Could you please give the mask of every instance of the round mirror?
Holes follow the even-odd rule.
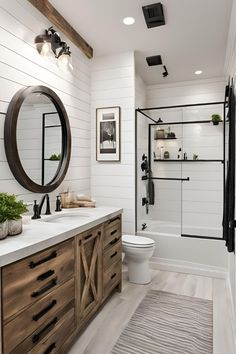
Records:
[[[46,87],[42,86],[31,86],[16,93],[9,105],[6,117],[5,126],[5,138],[4,138],[6,154],[11,170],[18,182],[28,190],[39,193],[47,193],[52,191],[59,186],[65,176],[69,164],[71,148],[71,136],[68,118],[64,107],[60,99],[53,91]]]

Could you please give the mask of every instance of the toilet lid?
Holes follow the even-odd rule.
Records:
[[[125,235],[122,236],[122,242],[123,244],[132,245],[136,247],[149,247],[155,244],[155,241],[149,238],[145,237],[130,235],[125,234]]]

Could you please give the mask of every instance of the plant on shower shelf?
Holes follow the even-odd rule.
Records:
[[[54,161],[60,161],[61,157],[61,154],[56,155],[58,154],[52,154],[49,159],[49,160]]]
[[[218,125],[222,120],[221,116],[218,114],[212,114],[211,118],[212,118],[213,125]]]
[[[175,138],[175,133],[171,131],[171,129],[169,126],[167,129],[167,138]]]
[[[8,234],[9,235],[16,235],[22,232],[22,219],[21,215],[27,211],[28,211],[26,204],[22,201],[17,201],[16,197],[17,196],[6,193],[0,193],[0,239],[6,238]]]

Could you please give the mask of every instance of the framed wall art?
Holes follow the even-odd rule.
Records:
[[[120,107],[109,107],[107,108],[97,108],[96,113],[96,161],[120,161]]]

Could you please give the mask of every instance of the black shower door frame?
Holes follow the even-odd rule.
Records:
[[[149,169],[152,170],[151,147],[151,130],[153,126],[172,125],[195,124],[200,123],[202,124],[211,122],[211,120],[191,121],[181,122],[169,122],[165,123],[154,119],[147,114],[148,111],[157,111],[167,109],[183,108],[188,107],[208,106],[213,105],[223,105],[223,160],[214,160],[215,162],[219,162],[223,164],[223,201],[225,197],[226,164],[226,148],[225,144],[226,140],[226,115],[227,101],[221,101],[219,102],[212,102],[191,104],[179,105],[167,106],[144,108],[137,108],[135,111],[135,231],[137,234],[137,216],[138,190],[137,186],[138,170],[138,158],[137,154],[138,148],[138,143],[137,139],[138,133],[138,125],[139,113],[153,122],[148,124],[148,157]],[[181,233],[180,237],[194,238],[205,239],[218,240],[223,241],[223,233],[222,231],[222,237],[215,237],[205,236],[186,234]],[[204,162],[212,162],[212,159],[204,159]],[[186,179],[176,178],[176,180],[188,180]],[[154,176],[150,178],[152,179],[159,179]],[[175,180],[174,178],[170,178],[170,180]],[[199,162],[203,162],[203,160],[199,160]],[[178,161],[182,163],[184,161]],[[148,177],[144,179],[149,179]],[[223,214],[222,217],[223,220]]]

